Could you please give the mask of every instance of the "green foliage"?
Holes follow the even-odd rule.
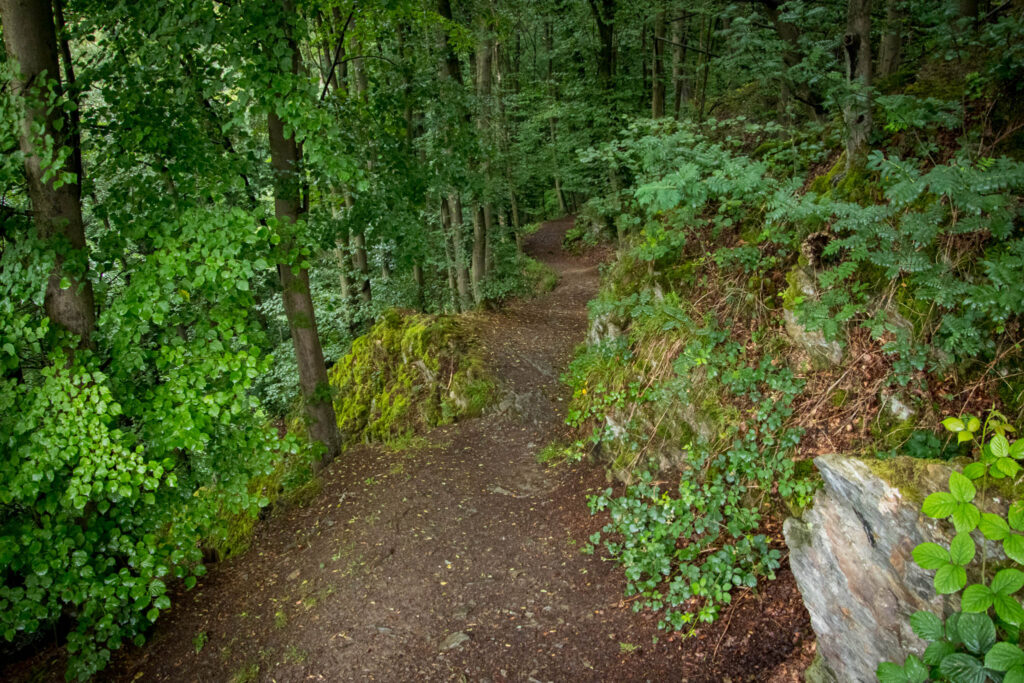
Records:
[[[913,551],[913,559],[923,569],[935,572],[933,581],[937,594],[960,594],[960,609],[943,618],[920,610],[909,619],[915,633],[929,644],[920,658],[910,655],[903,665],[887,662],[879,665],[877,672],[880,681],[1007,681],[1024,680],[1024,652],[1019,647],[1020,630],[1024,622],[1024,611],[1016,594],[1024,587],[1024,535],[1024,501],[1019,500],[1015,486],[1007,514],[981,513],[974,501],[985,501],[991,494],[988,489],[1003,479],[1015,477],[1022,467],[1017,461],[1024,458],[1024,440],[1010,441],[1007,435],[1015,431],[1000,413],[992,412],[983,425],[979,419],[969,416],[947,418],[942,424],[962,442],[975,442],[980,458],[964,467],[963,473],[954,471],[950,474],[948,491],[933,492],[925,499],[921,510],[930,518],[951,520],[956,532],[948,548],[932,542],[919,544]],[[986,563],[991,542],[1000,543],[1011,564],[988,573]],[[980,581],[968,584],[968,571],[979,557],[972,532],[989,540],[980,543]]]
[[[494,398],[494,383],[485,372],[478,347],[466,323],[457,318],[407,314],[392,310],[387,312],[369,333],[353,341],[351,352],[340,359],[329,373],[339,427],[348,441],[390,441],[424,428],[450,422],[460,417],[480,415]]]

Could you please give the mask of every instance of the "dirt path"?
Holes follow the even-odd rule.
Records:
[[[806,660],[809,625],[787,569],[758,596],[744,594],[719,623],[684,641],[655,630],[656,617],[634,613],[621,601],[623,576],[611,563],[579,553],[580,542],[604,523],[586,513],[585,495],[607,484],[595,467],[549,470],[535,463],[535,453],[562,433],[567,392],[558,379],[586,328],[585,302],[597,292],[598,277],[595,259],[564,255],[559,241],[572,221],[548,222],[529,242],[529,251],[558,270],[561,281],[553,293],[488,314],[480,329],[490,360],[508,392],[498,413],[433,431],[417,449],[398,453],[367,447],[349,451],[325,473],[323,490],[309,506],[287,510],[262,524],[251,552],[215,568],[196,590],[180,595],[146,647],[125,652],[103,678],[126,681],[577,681],[678,680],[698,681],[790,679],[785,663]]]

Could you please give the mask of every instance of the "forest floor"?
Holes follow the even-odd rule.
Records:
[[[352,448],[322,474],[323,487],[308,504],[281,509],[260,524],[250,552],[214,567],[193,591],[178,593],[145,647],[124,649],[100,678],[118,681],[579,681],[798,681],[814,653],[813,633],[788,565],[756,592],[740,592],[720,620],[686,639],[656,630],[657,616],[634,612],[623,596],[623,574],[613,563],[579,552],[585,540],[606,521],[588,514],[585,496],[607,486],[602,468],[587,463],[550,469],[536,462],[536,453],[565,434],[564,415],[569,393],[558,379],[587,330],[586,302],[597,293],[599,253],[571,257],[561,249],[561,240],[572,220],[548,222],[528,240],[528,252],[557,270],[561,280],[553,292],[479,315],[478,331],[495,374],[503,384],[504,398],[497,412],[430,432],[403,451],[367,446]],[[61,667],[59,652],[36,658],[33,680],[42,680]]]

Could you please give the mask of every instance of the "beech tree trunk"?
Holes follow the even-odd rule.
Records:
[[[616,4],[615,0],[588,0],[598,29],[600,46],[598,57],[598,76],[603,88],[609,90],[613,88],[614,82],[614,23]]]
[[[322,445],[324,450],[320,463],[321,467],[340,453],[340,439],[333,407],[324,357],[317,330],[309,283],[308,269],[294,267],[291,263],[278,263],[278,270],[282,286],[284,307],[298,364],[300,387],[305,407],[310,440]],[[285,137],[283,122],[272,106],[268,115],[268,127],[272,169],[274,173],[275,217],[284,226],[289,226],[299,219],[303,211],[301,198],[300,165],[301,151],[293,136]],[[286,34],[286,39],[292,54],[292,74],[301,73],[301,56],[292,38]],[[291,10],[288,1],[284,0],[283,6],[286,16]],[[286,241],[282,253],[289,252]]]
[[[662,118],[665,114],[665,84],[663,70],[663,59],[665,47],[665,14],[664,10],[659,10],[655,16],[651,74],[652,82],[651,114],[654,119]]]
[[[485,24],[479,28],[485,36],[478,42],[476,54],[476,83],[480,112],[477,122],[477,128],[482,140],[486,140],[489,136],[491,123],[491,106],[494,39],[489,27]],[[488,270],[487,258],[491,207],[486,195],[477,210],[474,220],[474,235],[471,266],[472,270],[472,290],[475,303],[479,305],[483,300],[482,284]],[[491,184],[489,164],[486,159],[482,163],[481,171],[487,185]]]
[[[879,78],[889,76],[896,72],[899,67],[904,27],[905,0],[887,0],[885,23],[879,49],[878,66],[877,70]]]
[[[673,50],[672,69],[673,91],[673,116],[679,120],[683,104],[689,102],[689,81],[685,67],[686,53],[685,18],[681,17],[672,23],[672,32]]]
[[[863,165],[868,151],[868,140],[872,126],[871,98],[870,91],[872,72],[872,59],[870,43],[870,22],[871,0],[849,0],[848,8],[847,31],[843,39],[843,47],[846,69],[846,76],[852,90],[844,107],[844,116],[847,127],[847,148],[846,171]]]
[[[88,275],[88,261],[81,209],[81,182],[80,151],[77,147],[77,128],[65,118],[59,107],[48,108],[42,96],[46,91],[46,81],[56,81],[55,89],[59,96],[62,90],[57,52],[58,45],[50,2],[46,0],[0,0],[0,14],[6,51],[19,70],[12,80],[12,92],[25,100],[25,115],[21,123],[20,146],[23,153],[28,192],[38,237],[57,255],[49,277],[44,298],[44,311],[53,322],[78,337],[75,347],[89,348],[95,327],[94,294]],[[53,160],[42,156],[37,144],[41,138],[32,132],[33,124],[42,125],[43,137],[51,139],[54,151],[71,145],[72,153],[57,175],[64,181],[58,188],[54,182],[57,178],[43,179]]]

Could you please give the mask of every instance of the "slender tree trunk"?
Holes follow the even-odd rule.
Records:
[[[453,232],[450,208],[448,203],[443,197],[440,202],[441,208],[441,223],[444,243],[448,288],[451,297],[452,307],[455,312],[462,312],[461,301],[459,294],[456,275],[455,250],[452,237]]]
[[[324,446],[321,467],[338,455],[340,448],[340,437],[337,427],[323,353],[317,331],[307,269],[295,268],[291,263],[278,263],[278,269],[282,286],[284,307],[290,330],[299,370],[300,387],[305,406],[310,440]],[[272,168],[274,172],[275,216],[286,230],[299,219],[302,212],[301,188],[300,151],[294,136],[285,137],[284,123],[277,115],[275,108],[271,107],[268,116],[268,129]],[[301,73],[301,58],[296,45],[290,37],[286,37],[292,56],[292,74]],[[291,10],[288,1],[283,1],[286,16]],[[288,253],[287,238],[281,253]]]
[[[490,192],[491,179],[489,163],[485,155],[481,165],[481,170],[486,186],[484,196],[474,218],[474,236],[472,256],[472,288],[475,304],[480,305],[483,300],[483,282],[488,270],[487,258],[491,207],[487,198]],[[478,42],[476,60],[476,82],[480,113],[476,123],[481,140],[486,143],[490,135],[491,127],[491,107],[494,40],[489,27],[484,22],[479,29],[485,36]]]
[[[702,41],[703,56],[702,61],[702,70],[700,94],[698,108],[698,120],[703,121],[705,113],[707,98],[707,86],[710,70],[710,63],[712,56],[712,51],[714,44],[714,34],[717,22],[717,17],[709,17],[707,21],[707,28]]]
[[[598,58],[598,77],[604,89],[609,90],[614,87],[614,25],[616,4],[616,0],[588,0],[598,29],[600,47]]]
[[[652,89],[651,108],[652,118],[657,119],[665,116],[665,83],[663,71],[663,60],[665,45],[665,25],[666,19],[664,10],[660,9],[655,16],[651,74],[652,78]]]
[[[360,232],[353,232],[350,237],[350,246],[352,253],[353,266],[359,277],[360,282],[359,287],[361,300],[368,305],[372,302],[372,292],[370,279],[368,258],[365,241],[365,235]]]
[[[472,296],[469,269],[466,262],[464,231],[465,220],[461,198],[457,191],[448,197],[449,212],[451,223],[451,238],[454,255],[455,275],[461,310],[467,310],[471,309]]]
[[[843,39],[843,47],[847,79],[851,86],[851,92],[844,107],[844,116],[847,127],[847,154],[846,171],[864,164],[868,149],[868,140],[872,127],[871,96],[870,91],[872,71],[870,39],[870,22],[871,0],[849,0],[847,23],[847,31]]]
[[[65,119],[61,107],[48,107],[43,95],[48,93],[46,81],[56,81],[55,90],[59,98],[62,89],[57,53],[57,40],[50,2],[42,0],[0,0],[0,15],[6,52],[19,69],[11,82],[12,92],[25,100],[24,118],[21,123],[20,142],[35,226],[39,237],[57,255],[49,277],[44,298],[44,311],[52,321],[78,337],[74,345],[80,348],[89,348],[95,327],[94,294],[88,275],[88,258],[81,209],[81,182],[80,151],[77,144],[77,127]],[[54,151],[72,145],[72,154],[58,173],[48,180],[43,179],[52,162],[37,145],[43,139],[51,140]],[[42,127],[41,134],[32,130],[34,125]],[[62,182],[59,187],[53,182],[59,178]]]
[[[416,293],[417,309],[421,312],[425,310],[425,286],[423,268],[419,262],[413,264],[413,278],[416,289]]]
[[[672,22],[673,57],[672,64],[673,94],[673,115],[678,120],[681,114],[683,104],[688,103],[690,95],[689,90],[689,83],[685,64],[687,55],[685,25],[685,18],[681,17]]]
[[[879,48],[878,65],[878,76],[883,78],[892,75],[898,70],[899,66],[904,26],[905,0],[886,0],[886,14],[884,27]]]

